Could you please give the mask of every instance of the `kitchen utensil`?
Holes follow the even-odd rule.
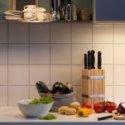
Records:
[[[112,115],[108,115],[108,116],[99,117],[98,120],[99,121],[109,119],[113,117]]]
[[[94,69],[95,69],[95,51],[93,49],[91,52],[91,68]]]
[[[25,117],[32,118],[36,118],[47,115],[49,112],[53,104],[53,101],[52,103],[44,104],[31,104],[29,103],[33,100],[27,99],[23,100],[21,100],[17,103],[20,110]]]
[[[94,103],[96,103],[102,101],[104,101],[105,95],[104,97],[105,93],[105,70],[101,69],[83,69],[82,72],[82,99],[83,103],[90,103],[93,107]]]
[[[102,58],[101,55],[102,57],[102,52],[100,50],[98,53],[98,69],[101,69],[102,67]]]
[[[91,55],[91,51],[88,51],[88,69],[91,69],[91,58],[92,60]]]
[[[84,69],[87,69],[88,67],[88,66],[87,63],[88,65],[88,61],[87,58],[88,60],[87,54],[84,54]]]

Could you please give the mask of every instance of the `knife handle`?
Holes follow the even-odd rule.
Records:
[[[91,69],[91,51],[88,51],[88,69]]]
[[[102,56],[101,58],[102,54],[100,50],[98,53],[98,69],[101,69],[102,67]]]
[[[87,69],[88,67],[88,66],[87,63],[88,65],[87,57],[88,59],[87,54],[84,54],[84,69]]]
[[[98,121],[105,120],[113,117],[111,116],[113,115],[109,115],[109,116],[100,117],[99,116]]]
[[[95,51],[93,49],[91,52],[91,68],[94,69],[95,69]]]

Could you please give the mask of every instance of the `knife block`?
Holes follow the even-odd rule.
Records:
[[[94,103],[96,103],[102,101],[106,100],[105,99],[105,70],[103,69],[90,69],[92,70],[87,69],[83,69],[82,72],[82,102],[84,103],[88,103],[92,105],[93,107]]]

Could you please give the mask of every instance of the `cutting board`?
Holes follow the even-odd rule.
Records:
[[[118,111],[113,111],[113,118],[116,120],[125,120],[125,114],[120,114],[116,112]]]

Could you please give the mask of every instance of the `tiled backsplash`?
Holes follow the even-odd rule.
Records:
[[[125,68],[125,25],[93,25],[89,23],[69,23],[33,24],[15,23],[0,23],[0,101],[0,106],[11,105],[15,105],[18,100],[25,98],[29,98],[38,97],[38,95],[35,87],[35,83],[40,80],[44,81],[46,83],[51,87],[53,83],[57,81],[66,82],[71,82],[73,85],[78,97],[82,96],[80,92],[81,86],[80,87],[81,80],[81,71],[83,67],[83,55],[87,50],[93,49],[97,51],[100,50],[103,52],[103,67],[106,71],[106,88],[105,86],[106,94],[106,99],[111,100],[117,101],[117,102],[125,100],[124,94],[125,86],[125,78],[124,74]]]

